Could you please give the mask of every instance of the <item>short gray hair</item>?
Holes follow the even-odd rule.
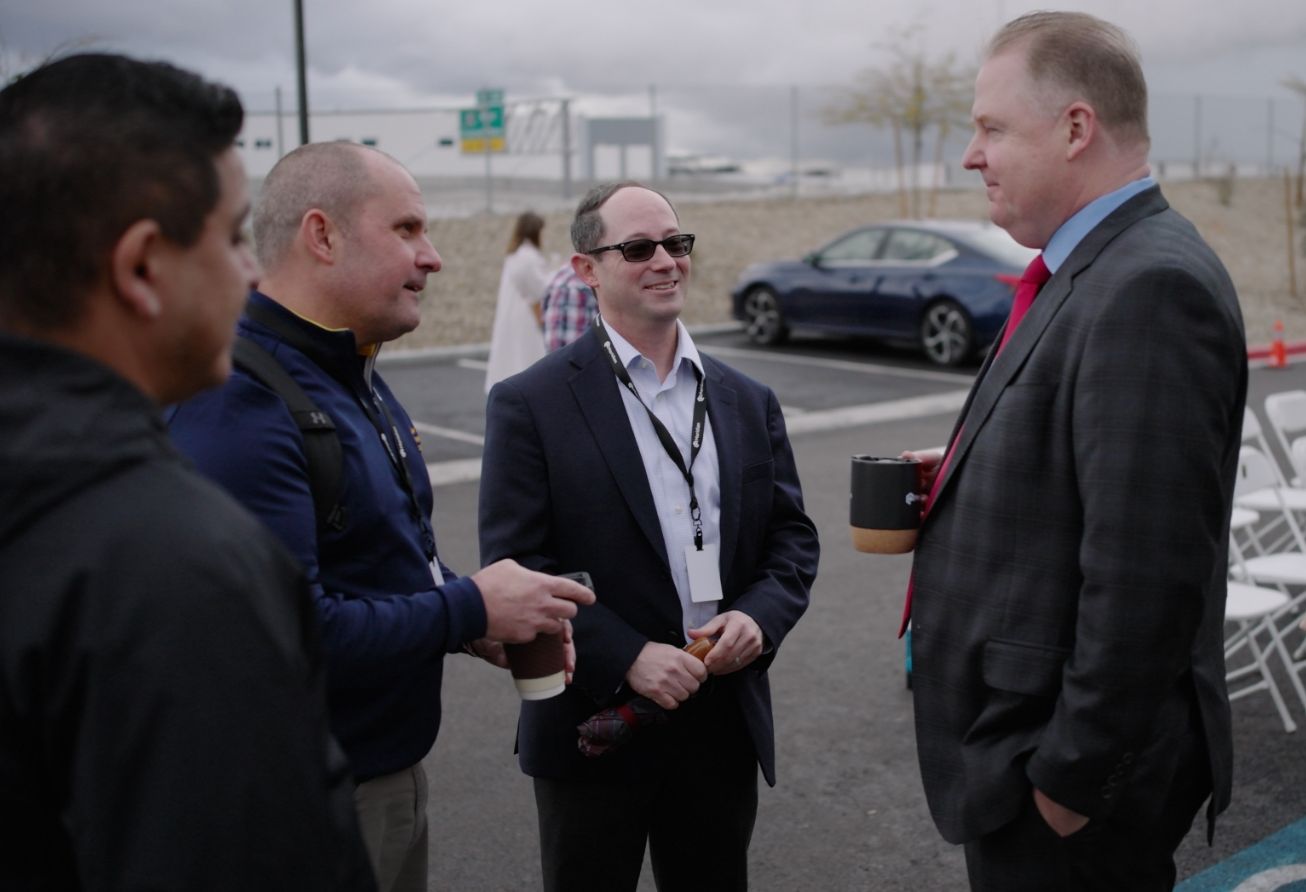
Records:
[[[570,234],[574,250],[578,253],[588,253],[599,247],[604,236],[603,222],[599,213],[602,206],[617,192],[628,187],[641,188],[659,195],[666,202],[678,219],[674,206],[664,194],[637,181],[624,180],[622,181],[600,184],[590,189],[581,200],[570,228]]]
[[[1023,44],[1027,69],[1032,80],[1040,87],[1068,91],[1086,100],[1109,131],[1122,139],[1148,144],[1147,89],[1136,44],[1121,28],[1086,13],[1054,11],[1028,13],[1008,23],[989,41],[986,56],[991,57]]]
[[[252,227],[257,257],[264,271],[272,271],[284,260],[295,238],[304,215],[311,209],[320,209],[342,227],[347,226],[350,215],[367,192],[371,182],[366,153],[377,151],[367,147],[342,141],[306,144],[289,153],[277,162],[263,182],[252,218]]]

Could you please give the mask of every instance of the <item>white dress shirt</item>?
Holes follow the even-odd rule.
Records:
[[[677,320],[677,349],[668,378],[659,382],[654,362],[641,354],[610,325],[605,328],[644,405],[613,375],[613,386],[618,389],[640,452],[660,524],[673,579],[682,608],[683,632],[701,626],[717,614],[719,601],[695,603],[691,598],[685,547],[694,545],[694,528],[689,509],[690,494],[687,482],[664,448],[645,409],[646,405],[666,428],[681,451],[682,460],[688,465],[693,411],[698,386],[693,367],[705,374],[697,349],[683,324]],[[711,417],[707,418],[702,445],[691,469],[700,509],[704,544],[720,545],[720,473]],[[708,388],[709,415],[712,399],[710,384]]]

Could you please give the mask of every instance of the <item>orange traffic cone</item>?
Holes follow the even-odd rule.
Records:
[[[1270,348],[1270,352],[1268,366],[1274,368],[1284,368],[1287,364],[1284,337],[1284,326],[1281,320],[1276,320],[1273,325],[1274,333]]]

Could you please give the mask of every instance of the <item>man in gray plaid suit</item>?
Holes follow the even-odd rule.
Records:
[[[1168,207],[1148,169],[1146,90],[1135,46],[1121,30],[1086,14],[1033,13],[1009,23],[993,38],[975,84],[974,133],[963,162],[984,177],[992,220],[1024,245],[1041,249],[1045,272],[1021,287],[1038,296],[1021,319],[1019,293],[1006,340],[990,351],[944,456],[921,454],[931,492],[916,553],[910,601],[918,753],[929,808],[944,839],[964,845],[971,888],[989,890],[1170,889],[1175,881],[1174,852],[1207,797],[1208,829],[1230,799],[1232,749],[1222,645],[1229,516],[1247,385],[1246,351],[1238,301],[1224,268],[1187,220]]]

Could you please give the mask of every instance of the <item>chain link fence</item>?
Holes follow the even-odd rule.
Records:
[[[317,109],[311,115],[310,135],[313,140],[345,139],[373,145],[395,156],[423,181],[440,183],[444,213],[471,213],[487,209],[509,213],[520,207],[571,203],[590,181],[627,177],[654,181],[679,194],[825,195],[891,191],[899,187],[899,167],[891,128],[829,122],[829,110],[847,96],[848,86],[654,86],[566,97],[505,97],[507,152],[486,156],[461,152],[458,110],[474,103],[409,108]],[[1296,169],[1303,132],[1303,102],[1286,95],[1258,97],[1155,95],[1150,102],[1153,170],[1162,179],[1263,176]],[[255,181],[298,142],[294,109],[274,96],[252,96],[241,151]],[[903,178],[921,188],[975,185],[977,178],[960,167],[968,132],[957,128],[940,143],[932,129],[917,147],[906,133],[901,140]],[[592,142],[587,135],[611,119],[652,120],[657,139],[646,143]]]

